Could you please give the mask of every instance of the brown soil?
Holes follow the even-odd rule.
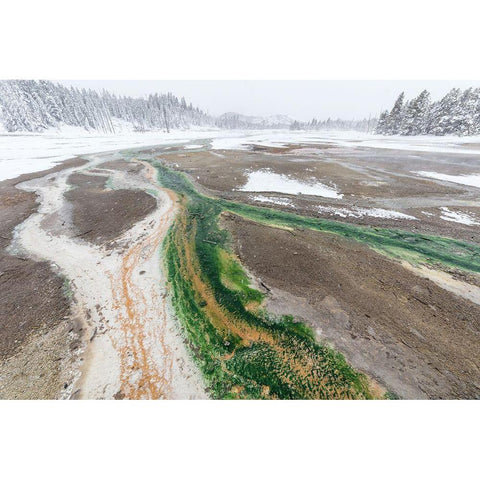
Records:
[[[66,193],[65,197],[72,204],[72,220],[76,237],[80,236],[86,240],[94,243],[101,244],[114,240],[155,209],[157,204],[155,198],[141,190],[106,190],[104,187],[108,177],[95,175],[96,176],[75,173],[69,176],[69,182],[74,188]]]
[[[3,359],[14,353],[24,340],[31,332],[43,327],[48,328],[54,326],[69,313],[69,303],[62,292],[63,280],[51,271],[50,265],[46,262],[38,262],[25,258],[11,255],[6,252],[13,236],[13,229],[36,211],[37,206],[36,195],[16,188],[17,184],[65,169],[81,165],[84,161],[75,159],[46,171],[23,175],[14,179],[4,181],[0,183],[0,323],[2,327],[2,334],[0,338],[0,355]]]
[[[169,166],[185,172],[205,193],[260,206],[266,206],[314,217],[327,218],[362,225],[400,229],[461,239],[472,242],[479,242],[478,225],[466,225],[441,219],[441,207],[446,206],[455,211],[475,213],[480,219],[480,208],[478,204],[478,189],[421,177],[411,172],[423,170],[454,174],[472,173],[478,169],[472,155],[433,154],[429,153],[347,147],[322,144],[292,145],[278,148],[274,147],[253,146],[251,151],[211,151],[162,153],[158,157]],[[254,201],[255,192],[243,192],[238,190],[246,183],[248,170],[268,169],[275,173],[286,175],[305,181],[314,180],[329,185],[334,184],[344,195],[342,199],[331,199],[306,195],[291,195],[279,193],[262,193],[263,196],[288,198],[292,206],[281,206]],[[397,211],[414,217],[418,220],[380,218],[365,216],[357,218],[353,216],[346,217],[327,211],[321,211],[318,207],[348,208],[380,208]]]
[[[22,175],[16,178],[0,182],[0,324],[1,328],[0,343],[0,361],[1,367],[0,398],[55,398],[62,383],[62,375],[59,369],[60,362],[68,353],[78,347],[78,327],[71,317],[70,302],[66,297],[63,287],[63,279],[53,272],[49,263],[41,262],[9,254],[6,250],[12,240],[14,228],[36,211],[38,205],[34,194],[15,188],[20,183],[68,168],[83,165],[84,160],[75,159],[45,171]],[[40,354],[42,361],[38,363],[31,355],[35,351]],[[15,365],[9,371],[4,367],[8,364]]]
[[[137,173],[141,172],[144,167],[138,163],[134,163],[122,160],[111,160],[113,161],[108,161],[101,164],[98,167],[102,169],[106,169],[124,171],[130,173]]]
[[[262,226],[230,214],[224,216],[223,221],[233,234],[235,249],[244,265],[269,288],[267,307],[269,311],[280,314],[290,313],[310,324],[322,340],[329,342],[344,354],[352,365],[375,378],[388,389],[404,398],[480,398],[480,307],[445,291],[429,280],[418,277],[398,264],[354,242],[332,235],[309,231],[294,232]]]
[[[2,328],[0,338],[0,398],[48,399],[61,397],[62,391],[68,388],[66,397],[76,398],[76,393],[71,391],[75,370],[72,365],[81,360],[79,351],[89,336],[79,319],[82,314],[68,296],[68,288],[63,279],[53,272],[49,262],[40,262],[8,254],[5,250],[11,243],[13,229],[37,210],[36,195],[14,187],[19,183],[57,172],[63,169],[83,165],[83,160],[67,162],[56,168],[0,183],[0,237],[2,248],[0,259],[0,319]],[[72,188],[65,195],[67,201],[63,210],[43,221],[45,228],[52,232],[58,230],[63,234],[81,237],[85,240],[99,244],[110,243],[156,208],[158,203],[155,198],[140,190],[111,190],[104,188],[109,175],[105,169],[125,171],[133,180],[145,166],[121,161],[111,161],[89,170],[94,174],[74,173],[67,178]],[[143,259],[147,249],[146,244],[160,235],[160,231],[145,237],[144,241],[125,255],[126,268],[122,275],[122,285],[127,288],[133,265],[132,252]],[[149,358],[144,357],[144,385],[129,396],[134,397],[142,394],[151,384],[156,388],[160,385],[153,376],[151,382],[145,382],[150,366]],[[143,309],[143,304],[133,305],[130,301],[127,305],[127,314],[132,317],[125,325],[132,330],[143,319],[134,313],[137,308]],[[143,349],[140,337],[126,330],[125,335],[132,344],[130,349],[125,351],[129,361],[132,353]],[[150,247],[152,255],[158,250]],[[153,391],[152,397],[159,396]]]

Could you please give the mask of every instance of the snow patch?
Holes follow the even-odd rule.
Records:
[[[393,219],[400,219],[417,220],[416,217],[395,211],[378,208],[370,208],[352,207],[351,209],[347,208],[337,208],[333,207],[319,206],[317,210],[321,213],[329,213],[333,215],[337,215],[344,218],[351,217],[358,218],[365,217],[369,217]]]
[[[249,172],[247,183],[239,189],[240,191],[257,192],[273,192],[291,194],[296,195],[301,194],[318,196],[330,198],[341,198],[344,196],[338,193],[335,188],[330,187],[319,182],[306,182],[295,179],[288,176],[275,173],[267,169],[263,169]]]
[[[480,225],[480,223],[473,215],[463,212],[455,212],[446,207],[441,207],[442,214],[440,218],[447,221],[450,221],[467,225]]]
[[[203,145],[186,145],[182,148],[187,149],[199,149],[203,148]]]
[[[475,187],[480,188],[480,174],[460,175],[455,175],[443,174],[435,172],[423,171],[417,171],[411,173],[430,178],[461,184]]]
[[[253,200],[258,202],[274,204],[284,206],[293,206],[293,204],[291,200],[287,198],[277,197],[269,197],[261,195],[257,195],[252,197]]]

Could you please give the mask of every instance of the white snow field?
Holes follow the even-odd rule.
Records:
[[[129,131],[119,134],[93,134],[76,127],[70,127],[59,132],[53,131],[40,134],[0,134],[0,181],[26,173],[47,169],[62,161],[70,159],[78,155],[104,152],[137,147],[181,143],[186,143],[195,139],[209,138],[213,134],[221,134],[221,132],[211,132],[199,129],[184,131],[179,130],[168,133],[160,131],[154,132],[135,132]]]
[[[113,134],[90,133],[80,127],[62,127],[61,130],[52,129],[42,133],[0,133],[0,181],[26,173],[47,169],[59,162],[81,155],[144,146],[164,145],[202,140],[209,141],[211,150],[236,149],[245,150],[254,145],[280,147],[288,143],[302,143],[306,144],[325,143],[352,148],[360,147],[396,149],[403,150],[471,154],[480,155],[480,137],[432,137],[428,136],[408,137],[388,137],[352,131],[316,131],[264,130],[259,131],[225,130],[198,127],[190,130],[173,130],[169,133],[160,131],[144,132],[134,132],[125,127],[121,133]],[[185,145],[186,149],[202,148],[202,144]],[[315,154],[301,149],[295,153],[302,154]],[[468,149],[461,146],[465,143],[469,143]],[[480,176],[474,181],[480,182]]]
[[[417,171],[415,172],[411,172],[421,176],[459,184],[476,187],[480,188],[480,174],[462,175],[455,175],[443,174],[435,172],[421,171]]]
[[[386,136],[354,131],[326,130],[320,131],[265,130],[260,132],[231,131],[230,135],[226,135],[219,138],[214,138],[211,143],[211,148],[215,150],[231,149],[240,150],[248,150],[250,145],[258,145],[270,147],[282,147],[289,143],[303,143],[307,144],[324,143],[329,143],[333,145],[353,148],[360,147],[425,152],[451,153],[480,155],[480,136],[459,137],[455,136]],[[316,152],[300,149],[289,153],[313,154]],[[469,144],[467,148],[462,145]]]
[[[330,198],[341,198],[344,196],[337,192],[335,188],[323,184],[319,182],[313,182],[309,183],[298,180],[285,175],[277,174],[267,169],[248,172],[248,179],[246,184],[238,190],[240,191],[255,192],[273,192],[291,194],[295,195],[300,194],[318,196]]]

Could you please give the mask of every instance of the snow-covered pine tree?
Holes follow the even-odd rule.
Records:
[[[27,119],[28,115],[27,113],[23,95],[18,84],[14,82],[2,82],[0,93],[0,102],[2,106],[3,117],[3,121],[5,129],[10,132],[25,131],[34,131],[31,124]]]
[[[382,112],[381,112],[375,129],[375,133],[380,134],[388,135],[389,114],[390,113],[386,110]]]
[[[460,130],[461,117],[460,96],[460,90],[456,88],[452,88],[440,101],[440,107],[436,121],[432,131],[436,135],[449,135],[456,134],[456,132]]]
[[[55,94],[54,85],[50,82],[39,80],[39,86],[40,94],[43,99],[46,111],[51,118],[54,123],[62,121],[62,111],[61,96]]]
[[[459,101],[460,119],[457,128],[457,135],[472,135],[475,130],[475,114],[476,106],[478,99],[475,94],[473,88],[468,88],[470,89],[465,90],[461,96]]]
[[[475,105],[473,108],[473,120],[472,135],[480,135],[480,88],[477,88],[473,90],[472,95]]]
[[[470,88],[462,92],[459,88],[454,88],[438,101],[431,103],[429,92],[425,90],[418,96],[409,102],[405,101],[403,93],[400,95],[390,113],[384,111],[380,116],[376,129],[376,133],[387,135],[397,134],[406,135],[422,135],[426,134],[435,135],[480,135],[480,88]]]
[[[427,90],[423,90],[416,98],[405,104],[400,135],[421,135],[426,133],[430,106],[430,95]]]
[[[404,99],[405,95],[403,91],[397,99],[388,117],[387,128],[387,134],[391,135],[395,135],[400,133],[402,127],[404,110]]]

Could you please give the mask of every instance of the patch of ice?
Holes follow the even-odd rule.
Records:
[[[248,173],[248,179],[246,184],[238,190],[240,191],[259,192],[273,192],[291,194],[301,194],[318,196],[330,198],[341,198],[344,196],[338,193],[335,189],[319,182],[305,182],[292,178],[288,176],[275,173],[267,169],[253,171]]]
[[[360,218],[365,216],[369,217],[393,219],[400,219],[417,220],[416,217],[395,211],[378,208],[370,208],[372,209],[358,207],[346,208],[337,208],[333,207],[319,206],[318,211],[322,213],[329,213],[333,215],[337,215],[343,218],[351,217]]]
[[[202,145],[186,145],[182,148],[187,149],[199,149],[205,147]]]
[[[480,222],[476,220],[473,216],[468,214],[464,212],[455,212],[446,207],[441,207],[442,214],[440,218],[447,221],[450,221],[467,225],[480,225]]]
[[[421,171],[417,171],[415,172],[411,172],[426,177],[446,181],[475,187],[480,188],[480,174],[460,175],[455,175],[443,174],[435,172]]]
[[[253,200],[258,202],[274,204],[284,206],[292,206],[293,204],[291,200],[287,198],[277,197],[269,197],[261,195],[257,195],[252,197]]]

